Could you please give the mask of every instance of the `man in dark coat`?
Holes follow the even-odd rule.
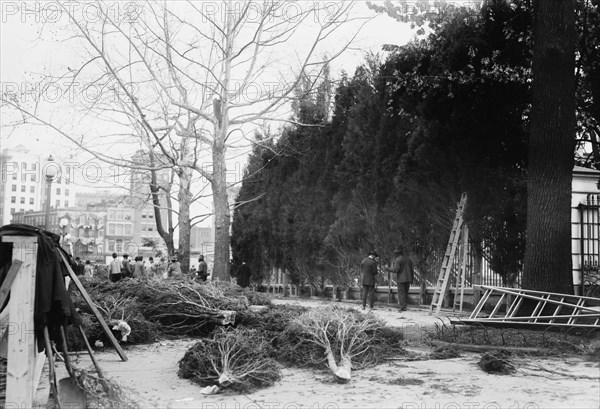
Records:
[[[199,281],[206,281],[208,277],[207,264],[204,259],[204,256],[200,254],[198,262],[197,279]]]
[[[378,255],[375,251],[371,251],[368,256],[361,261],[362,280],[363,292],[362,297],[362,301],[363,311],[366,307],[367,297],[369,297],[369,304],[371,310],[374,305],[374,291],[377,280],[377,276],[378,272],[377,267],[377,263],[376,259]]]
[[[85,267],[83,263],[80,259],[80,257],[75,257],[75,261],[76,267],[74,270],[74,271],[77,276],[81,276],[84,275],[84,267]]]
[[[414,270],[412,260],[406,255],[404,253],[403,247],[398,247],[394,252],[396,257],[392,263],[391,271],[397,275],[398,299],[401,311],[406,311],[407,309],[409,290],[414,274]]]
[[[239,267],[237,273],[237,283],[240,287],[245,288],[249,286],[250,282],[251,272],[249,267],[244,260],[241,265]]]

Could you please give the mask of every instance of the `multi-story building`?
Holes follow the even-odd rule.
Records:
[[[86,207],[52,208],[49,214],[48,231],[61,235],[63,248],[67,249],[72,255],[86,259],[105,260],[106,247],[105,239],[106,223],[106,213],[105,208],[90,206]],[[31,225],[43,229],[45,225],[46,211],[27,211],[13,213],[13,222]]]
[[[34,211],[45,209],[47,183],[44,175],[47,167],[53,166],[57,173],[51,184],[51,208],[67,207],[73,206],[75,197],[75,186],[71,184],[73,175],[73,168],[68,162],[55,157],[53,162],[49,162],[47,156],[37,154],[22,144],[13,149],[4,149],[0,155],[0,167],[1,171],[0,186],[0,225],[11,223],[12,215],[17,212]]]

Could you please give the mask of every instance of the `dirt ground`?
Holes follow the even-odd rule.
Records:
[[[97,356],[105,375],[131,390],[142,408],[200,408],[207,409],[278,408],[283,409],[304,408],[308,409],[335,408],[546,408],[600,408],[600,363],[578,356],[518,358],[518,371],[513,375],[492,375],[481,370],[477,365],[482,353],[464,353],[462,357],[453,359],[410,361],[400,357],[377,367],[353,372],[353,378],[349,384],[336,384],[328,371],[317,372],[303,369],[282,368],[282,378],[275,386],[244,395],[221,394],[213,395],[201,395],[199,386],[177,376],[178,363],[187,349],[196,342],[192,339],[163,341],[149,345],[125,347],[129,360],[123,363],[114,351],[98,351]],[[402,327],[407,335],[406,348],[416,353],[426,353],[432,351],[420,342],[425,333],[434,329],[444,318],[431,317],[424,308],[400,312],[392,308],[380,307],[372,312],[392,326]],[[314,300],[306,301],[274,300],[274,303],[295,303],[314,307],[328,302]],[[77,366],[92,368],[87,354],[80,354]]]

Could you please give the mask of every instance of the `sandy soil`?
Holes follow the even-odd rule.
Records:
[[[442,360],[408,361],[399,358],[377,367],[354,372],[352,381],[344,385],[334,383],[329,372],[283,368],[281,380],[275,386],[245,395],[220,394],[208,396],[202,395],[198,386],[177,376],[177,363],[195,340],[186,339],[125,348],[129,361],[123,363],[114,351],[97,352],[97,357],[106,375],[135,392],[142,408],[202,408],[206,409],[277,408],[283,409],[302,408],[310,409],[333,408],[510,408],[600,408],[600,363],[587,361],[581,357],[523,358],[519,361],[519,371],[514,375],[492,375],[484,372],[477,366],[481,353],[467,353],[461,358]],[[441,320],[428,314],[426,310],[414,310],[402,313],[390,308],[381,307],[372,312],[392,325],[402,327],[408,336],[407,349],[417,352],[430,352],[418,342],[421,335]],[[88,355],[80,354],[78,366],[86,367],[90,364]],[[303,305],[316,306],[324,303],[312,300],[308,302],[292,301]],[[274,300],[279,303],[291,301]]]

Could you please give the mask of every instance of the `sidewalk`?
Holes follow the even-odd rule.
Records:
[[[403,330],[406,340],[421,340],[427,333],[436,331],[436,326],[440,326],[444,324],[449,324],[449,317],[460,315],[454,313],[444,314],[443,310],[440,316],[430,315],[428,306],[409,306],[408,311],[401,311],[393,304],[378,303],[371,312],[364,311],[385,321],[388,326],[400,328]],[[336,305],[345,308],[363,311],[360,301],[339,301],[327,299],[305,298],[289,297],[291,298],[272,298],[272,303],[276,305],[297,305],[312,308],[332,305]]]

